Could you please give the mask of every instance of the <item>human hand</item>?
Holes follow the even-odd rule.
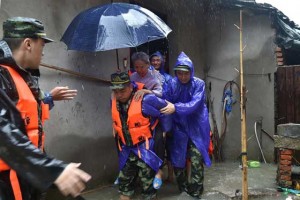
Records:
[[[134,97],[134,100],[138,101],[139,100],[142,98],[143,98],[144,95],[149,93],[153,93],[149,90],[145,89],[140,89],[142,90],[137,90],[139,91],[135,92],[133,99]]]
[[[72,100],[77,94],[77,90],[72,90],[67,87],[69,86],[64,86],[66,87],[57,87],[53,88],[50,92],[51,95],[53,100],[55,101],[66,100]]]
[[[70,163],[55,181],[54,183],[58,188],[62,194],[66,196],[70,195],[74,197],[75,197],[79,196],[81,192],[85,189],[85,183],[89,181],[91,178],[91,176],[85,172],[78,168],[81,164],[79,163]]]
[[[165,108],[160,109],[160,112],[164,114],[171,114],[175,112],[175,105],[168,101],[165,102],[167,102],[167,106],[163,107]]]

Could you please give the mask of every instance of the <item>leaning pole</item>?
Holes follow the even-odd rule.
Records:
[[[246,119],[246,107],[245,96],[246,88],[244,84],[243,63],[243,49],[244,51],[243,42],[243,12],[244,11],[240,10],[240,24],[239,28],[240,34],[240,86],[241,84],[240,91],[240,98],[241,104],[240,102],[241,118],[241,149],[242,169],[242,200],[248,200],[248,191],[247,172],[248,168],[247,161],[247,146]]]

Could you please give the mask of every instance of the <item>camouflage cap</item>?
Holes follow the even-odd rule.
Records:
[[[129,85],[130,81],[130,79],[128,73],[124,72],[120,72],[122,73],[115,73],[111,74],[111,85],[110,87],[112,90],[117,89],[122,89],[128,85]]]
[[[3,24],[3,38],[40,38],[44,39],[46,43],[51,42],[53,42],[53,40],[49,38],[46,37],[46,32],[45,34],[43,23],[33,18],[21,17],[14,17],[6,20]]]
[[[184,65],[179,65],[175,67],[174,70],[175,71],[190,71],[190,68],[188,66]]]

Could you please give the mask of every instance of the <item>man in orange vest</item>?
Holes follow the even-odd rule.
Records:
[[[44,44],[53,41],[46,37],[43,24],[34,18],[15,17],[7,20],[3,24],[3,39],[0,43],[0,93],[1,97],[0,112],[0,159],[0,199],[19,200],[38,200],[40,197],[40,191],[44,191],[53,184],[65,195],[78,196],[85,187],[85,183],[90,179],[90,175],[79,169],[79,164],[72,163],[68,164],[47,156],[43,152],[44,141],[43,122],[48,118],[49,106],[42,101],[42,94],[35,76],[29,71],[38,69],[43,53]]]
[[[156,199],[156,189],[154,189],[153,184],[154,177],[162,163],[162,160],[158,157],[154,151],[154,142],[153,137],[154,129],[159,119],[163,126],[164,131],[169,131],[171,123],[170,116],[160,114],[160,109],[168,105],[163,99],[157,97],[153,94],[145,94],[141,99],[135,99],[134,96],[137,91],[143,88],[143,84],[139,83],[131,82],[128,74],[124,72],[120,73],[115,73],[111,75],[111,89],[113,90],[112,99],[112,115],[113,127],[117,141],[119,161],[119,190],[121,193],[120,200],[128,200],[134,193],[134,181],[138,176],[141,180],[142,192],[144,199]]]

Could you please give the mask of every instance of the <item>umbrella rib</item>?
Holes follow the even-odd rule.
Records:
[[[128,24],[127,25],[126,21],[123,16],[121,12],[118,10],[120,14],[124,20],[124,24],[125,24],[128,32],[130,36],[130,37],[134,39],[134,38],[135,37],[131,34],[133,34],[130,30]],[[136,41],[134,40],[135,44],[136,47]]]
[[[162,38],[166,38],[168,34],[172,31],[165,22],[152,12],[142,7],[133,4],[119,3],[111,3],[100,7],[93,7],[76,16],[75,19],[71,23],[74,27],[69,26],[65,33],[67,32],[70,39],[66,41],[68,39],[64,34],[63,38],[69,49],[84,51],[92,51],[90,52],[110,50],[122,48],[135,47],[147,42]],[[81,27],[80,24],[84,24]]]
[[[85,13],[81,13],[74,18],[76,18],[82,16],[78,22],[77,21],[77,26],[75,27],[79,26],[82,21],[86,21],[84,20],[88,17],[88,13],[89,11],[94,9],[94,6],[93,8],[88,9],[83,12]],[[75,39],[76,38],[72,36],[75,34],[75,30],[73,34],[72,33],[71,42],[69,43],[73,43],[73,42]],[[69,48],[68,46],[68,50],[75,50],[77,49]],[[89,52],[89,50],[82,49],[80,50],[85,51]],[[96,9],[100,9],[101,8],[97,8],[95,7]],[[91,50],[90,52],[92,52]]]
[[[165,33],[165,37],[167,37],[168,33],[166,33],[166,32],[153,18],[145,12],[142,13],[145,14],[147,17],[147,19],[151,20],[153,24],[157,25],[155,26],[159,28],[161,32]],[[159,19],[161,20],[160,17]]]
[[[96,46],[99,42],[99,37],[98,36],[102,34],[99,34],[99,28],[97,31],[97,39]],[[103,12],[102,15],[105,15],[107,11],[110,7],[108,5]],[[100,18],[101,20],[101,17]]]

